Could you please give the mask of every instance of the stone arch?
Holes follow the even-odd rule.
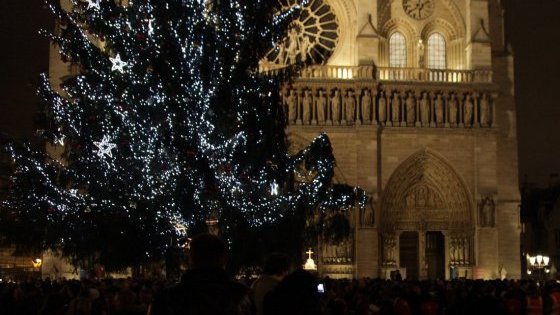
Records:
[[[295,154],[306,147],[310,144],[312,140],[304,137],[296,133],[287,133],[287,137],[289,145],[288,150],[291,155]],[[334,169],[333,180],[334,183],[347,183],[346,178],[339,167],[336,165]]]
[[[349,0],[325,0],[333,10],[339,21],[339,29],[340,29],[338,45],[333,52],[329,60],[328,64],[341,64],[345,62],[348,63],[346,59],[350,58],[351,52],[343,51],[344,48],[352,47],[351,41],[355,39],[356,27],[354,21],[357,15],[357,10],[353,1]]]
[[[466,25],[464,17],[455,1],[449,0],[441,0],[445,5],[449,11],[454,20],[455,24],[457,27],[457,37],[464,37],[466,32]]]
[[[400,31],[406,37],[408,41],[414,41],[418,36],[416,30],[412,24],[403,18],[395,17],[386,22],[381,29],[381,33],[385,38],[389,38],[389,37],[393,32]]]
[[[399,165],[390,177],[382,196],[380,204],[380,226],[387,230],[462,230],[474,227],[474,203],[466,183],[452,165],[442,156],[427,148],[413,154]]]
[[[431,34],[436,32],[441,34],[445,39],[448,43],[453,40],[457,39],[457,32],[452,24],[445,20],[440,18],[437,18],[432,21],[426,24],[423,28],[420,34],[420,38],[425,41],[426,41]]]
[[[406,41],[407,63],[407,67],[414,67],[417,58],[416,54],[417,54],[416,44],[418,37],[416,30],[406,19],[400,18],[393,18],[386,23],[381,30],[381,35],[386,38],[387,43],[385,48],[385,52],[383,53],[386,57],[388,63],[390,51],[389,50],[389,39],[392,34],[396,32],[400,32],[405,37]]]

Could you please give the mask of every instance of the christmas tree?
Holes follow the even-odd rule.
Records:
[[[9,144],[8,149],[16,164],[10,193],[0,224],[9,240],[23,247],[57,250],[77,263],[95,256],[95,261],[114,269],[158,259],[209,220],[216,220],[226,236],[238,226],[257,227],[274,222],[303,209],[349,208],[355,201],[357,189],[342,193],[330,183],[335,163],[328,137],[321,134],[305,149],[293,156],[288,156],[282,109],[279,105],[279,86],[298,70],[292,66],[276,76],[258,73],[258,62],[271,46],[283,37],[290,22],[298,12],[300,5],[282,9],[276,1],[264,0],[131,0],[125,3],[113,0],[73,0],[71,10],[64,10],[54,0],[49,5],[58,18],[59,31],[48,35],[59,49],[62,59],[80,68],[76,74],[64,78],[61,87],[53,87],[46,75],[42,76],[39,91],[45,105],[40,133],[48,142],[64,149],[61,158],[35,151],[28,145]],[[303,165],[312,176],[308,183],[295,187],[292,183],[294,169]]]

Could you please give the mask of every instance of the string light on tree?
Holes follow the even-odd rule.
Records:
[[[95,252],[107,269],[120,269],[166,256],[171,239],[182,242],[184,235],[207,222],[218,223],[226,238],[234,236],[233,223],[243,220],[242,226],[259,227],[293,214],[295,209],[346,209],[353,203],[363,204],[356,191],[331,184],[335,163],[329,138],[321,133],[306,147],[294,154],[289,154],[280,107],[280,88],[296,69],[287,68],[278,76],[255,73],[267,49],[261,43],[278,42],[301,7],[297,6],[285,10],[275,1],[239,1],[161,0],[128,1],[126,7],[99,0],[88,0],[67,10],[61,8],[60,1],[52,0],[50,7],[62,26],[55,34],[47,34],[64,58],[78,64],[80,71],[62,78],[63,91],[53,86],[47,73],[42,75],[38,89],[48,116],[42,138],[65,146],[67,160],[60,162],[34,150],[30,145],[10,144],[8,150],[14,161],[14,183],[6,204],[18,225],[31,227],[17,230],[34,235],[9,234],[10,240],[15,243],[30,239],[42,240],[38,248],[48,247],[68,254],[69,258],[86,257]],[[293,183],[293,174],[302,164],[311,171],[305,183]],[[98,47],[96,39],[102,39],[110,53]],[[11,221],[0,218],[0,230]],[[118,157],[109,161],[118,145]],[[119,253],[118,260],[110,253]]]

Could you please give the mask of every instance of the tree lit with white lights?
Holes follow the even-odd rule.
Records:
[[[293,156],[288,155],[278,90],[281,83],[288,78],[289,69],[280,77],[258,74],[258,61],[284,34],[289,21],[298,13],[299,6],[285,12],[278,11],[276,1],[129,0],[126,5],[113,0],[72,0],[72,10],[66,12],[53,0],[48,4],[58,18],[59,31],[48,36],[59,49],[62,59],[79,67],[78,74],[65,77],[60,88],[52,86],[47,75],[42,76],[39,91],[45,105],[40,134],[51,144],[65,148],[61,158],[34,151],[29,145],[10,144],[8,149],[15,162],[15,173],[12,179],[10,197],[0,223],[9,240],[21,246],[56,249],[77,262],[95,255],[96,261],[114,269],[160,258],[198,226],[210,219],[217,219],[225,235],[240,220],[254,227],[272,223],[304,206],[309,209],[348,208],[355,202],[359,189],[337,194],[331,180],[335,163],[327,135],[320,135],[305,149]],[[292,184],[294,170],[303,166],[312,176],[311,181],[296,187]]]

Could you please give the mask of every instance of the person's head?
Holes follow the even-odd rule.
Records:
[[[273,275],[279,277],[284,277],[289,272],[291,265],[289,256],[285,254],[281,253],[274,253],[269,255],[265,262],[264,268],[263,269],[263,273],[269,275]]]
[[[216,236],[205,233],[194,236],[190,244],[189,259],[191,268],[195,269],[198,268],[212,267],[217,268],[224,268],[226,260],[226,248],[224,243]]]

